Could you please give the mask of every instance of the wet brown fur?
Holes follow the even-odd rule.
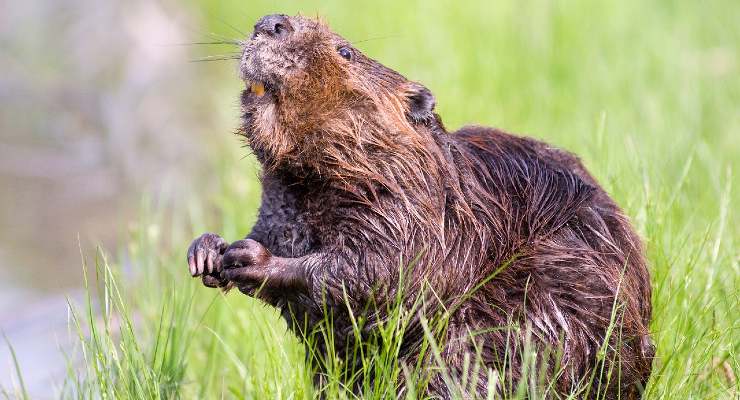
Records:
[[[426,307],[417,311],[429,317],[442,309],[452,310],[441,355],[455,378],[462,378],[465,355],[480,355],[482,364],[515,381],[520,378],[524,343],[530,341],[540,356],[547,348],[562,352],[558,371],[553,360],[542,359],[558,393],[567,394],[596,374],[590,398],[599,382],[607,398],[637,398],[650,375],[653,349],[648,330],[651,310],[649,277],[640,241],[622,212],[573,155],[534,140],[483,127],[467,127],[449,134],[433,111],[434,99],[426,88],[368,58],[317,20],[290,16],[291,33],[278,39],[257,34],[246,46],[240,69],[243,80],[264,82],[270,92],[261,98],[245,91],[243,99],[244,123],[241,132],[263,165],[263,199],[259,220],[248,237],[257,243],[231,246],[245,254],[261,244],[273,261],[263,263],[264,273],[255,278],[256,258],[224,255],[225,278],[250,295],[263,283],[262,299],[280,308],[293,329],[304,334],[323,319],[325,308],[332,313],[338,355],[354,341],[348,309],[369,310],[364,331],[371,336],[374,325],[384,318],[382,305],[390,302],[401,289],[409,306],[420,296],[430,296],[439,307]],[[422,336],[418,316],[407,331],[401,362],[414,363]],[[451,395],[441,376],[434,376],[426,389],[429,394],[445,397]],[[618,368],[608,383],[596,358],[606,339],[605,369]],[[400,289],[399,265],[418,259]],[[484,368],[473,391],[485,395],[488,373]],[[352,50],[352,60],[345,60],[336,53],[343,46]],[[610,321],[616,318],[614,333],[605,339]]]

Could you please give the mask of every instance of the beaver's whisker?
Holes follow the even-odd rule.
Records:
[[[236,38],[219,34],[214,32],[210,32],[205,34],[208,38],[213,39],[215,40],[213,41],[221,41],[230,42],[243,43],[242,39],[240,38]]]
[[[190,28],[186,26],[185,28],[189,31],[189,36],[192,38],[198,38],[194,43],[212,44],[242,45],[244,37],[235,37],[219,34],[215,32],[208,32],[203,30]],[[186,44],[192,44],[191,42]]]
[[[244,42],[240,40],[222,40],[222,41],[200,42],[194,42],[190,44],[197,45],[230,45],[241,46],[245,43]]]
[[[244,44],[243,42],[236,40],[231,40],[227,41],[222,41],[198,42],[178,43],[170,44],[170,46],[186,46],[209,45],[220,45],[239,46],[243,46]]]
[[[233,30],[234,31],[244,37],[248,35],[242,31],[226,21],[220,18],[217,18],[217,20]]]
[[[402,35],[396,34],[392,35],[383,36],[373,37],[361,40],[351,42],[353,45],[361,43],[369,42],[370,41],[386,39],[397,38],[401,36]]]
[[[216,55],[206,56],[201,58],[190,60],[192,62],[196,62],[217,61],[234,60],[238,60],[242,57],[241,56],[240,54],[225,54],[221,55]]]

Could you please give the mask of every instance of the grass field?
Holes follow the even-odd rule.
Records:
[[[236,38],[232,25],[246,32],[260,15],[276,12],[318,14],[365,53],[432,89],[437,98],[438,110],[449,129],[476,122],[539,138],[577,153],[616,201],[623,207],[646,242],[653,285],[653,332],[657,347],[653,376],[646,390],[646,399],[735,398],[739,395],[740,355],[740,222],[737,215],[740,154],[740,6],[736,1],[680,2],[643,2],[629,0],[618,2],[424,2],[295,2],[287,5],[270,2],[219,2],[190,4],[209,17],[205,30]],[[92,297],[100,299],[102,320],[83,305],[75,305],[82,341],[77,356],[84,355],[86,374],[71,371],[63,395],[84,398],[315,398],[303,348],[272,309],[235,292],[224,297],[189,278],[184,255],[190,240],[203,231],[221,232],[229,242],[245,236],[254,220],[260,189],[255,178],[258,167],[227,129],[219,133],[210,186],[179,207],[165,208],[145,199],[141,216],[133,225],[127,249],[105,260],[88,260],[88,281],[104,283],[102,290],[90,290]],[[218,94],[224,105],[224,126],[237,126],[236,99],[241,86],[229,64],[220,80],[231,88]],[[382,385],[369,389],[368,397],[386,398],[392,391]],[[391,356],[373,368],[381,374],[396,369]],[[334,384],[326,396],[352,398]],[[532,387],[514,393],[537,397]],[[218,54],[229,49],[215,48],[203,51]]]

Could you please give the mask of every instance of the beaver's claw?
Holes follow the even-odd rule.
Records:
[[[225,286],[226,282],[220,276],[222,269],[222,264],[223,255],[229,244],[224,239],[217,235],[212,233],[205,233],[193,241],[188,250],[187,259],[190,273],[193,277],[202,276],[203,284],[209,287],[216,287]]]

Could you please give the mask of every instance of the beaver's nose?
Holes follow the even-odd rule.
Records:
[[[286,15],[278,14],[268,15],[263,17],[255,24],[254,29],[253,37],[259,34],[264,34],[273,37],[282,37],[292,32],[293,28],[290,23],[289,19]]]

